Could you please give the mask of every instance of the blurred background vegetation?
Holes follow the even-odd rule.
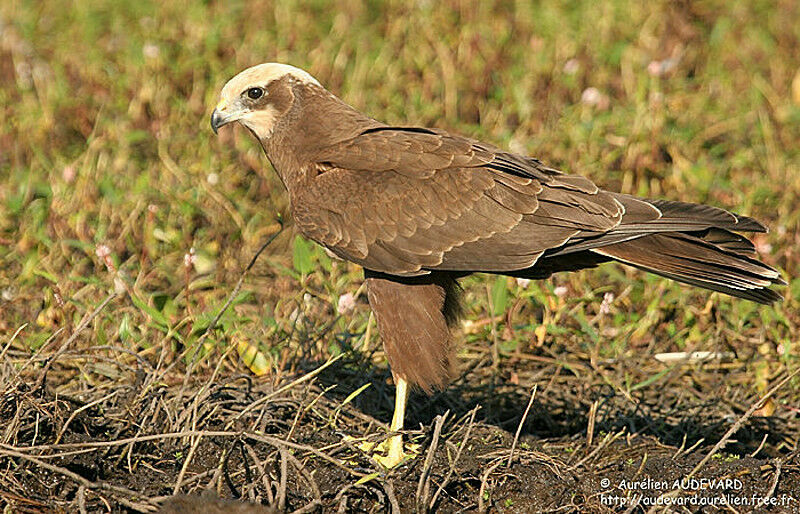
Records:
[[[256,250],[277,229],[276,216],[287,211],[287,196],[248,133],[227,129],[215,138],[208,120],[223,83],[246,66],[272,60],[308,69],[326,87],[357,108],[389,123],[442,127],[541,158],[555,167],[586,175],[607,188],[639,195],[708,203],[759,218],[773,229],[755,240],[764,260],[782,270],[789,283],[783,304],[764,307],[693,289],[614,265],[528,284],[504,278],[476,277],[464,281],[468,305],[462,359],[490,351],[494,364],[533,355],[630,360],[617,387],[630,391],[668,381],[658,365],[638,366],[655,353],[691,349],[734,351],[740,364],[724,376],[762,393],[775,375],[797,366],[800,355],[800,63],[800,5],[792,0],[652,2],[575,0],[569,2],[345,1],[332,8],[328,2],[210,1],[5,1],[0,4],[0,340],[20,353],[60,346],[112,291],[116,294],[72,344],[81,347],[118,345],[155,362],[186,359]],[[280,377],[301,354],[323,359],[349,346],[371,347],[374,364],[386,366],[373,328],[368,341],[360,341],[370,320],[359,268],[329,259],[320,249],[295,237],[289,226],[269,248],[220,322],[203,344],[200,370],[216,366]],[[114,375],[100,363],[80,363],[63,375],[62,388],[80,391]],[[514,373],[499,378],[520,382]]]

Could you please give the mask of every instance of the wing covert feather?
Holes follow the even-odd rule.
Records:
[[[589,179],[564,174],[544,166],[535,159],[522,157],[467,139],[432,130],[387,128],[369,130],[357,137],[322,150],[314,161],[321,171],[306,190],[295,199],[292,207],[295,220],[303,233],[340,256],[372,270],[398,275],[423,274],[435,269],[469,271],[510,271],[532,266],[544,251],[561,246],[572,237],[583,232],[604,232],[619,224],[624,208],[611,194],[601,191]]]

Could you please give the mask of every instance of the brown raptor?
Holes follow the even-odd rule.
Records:
[[[756,260],[753,243],[735,232],[763,232],[767,229],[755,220],[710,206],[662,200],[649,200],[603,190],[587,178],[553,169],[538,159],[505,151],[492,145],[437,129],[390,126],[366,116],[327,91],[309,73],[289,65],[269,63],[248,68],[229,80],[210,119],[213,130],[236,120],[258,139],[289,194],[292,215],[301,234],[365,269],[369,297],[397,386],[393,431],[402,429],[408,383],[429,391],[446,386],[450,364],[450,329],[458,315],[457,279],[475,271],[538,279],[560,271],[571,271],[613,260],[689,284],[765,304],[781,299],[769,286],[785,283],[776,270]],[[391,438],[387,466],[397,465],[403,458],[402,438],[397,434]]]

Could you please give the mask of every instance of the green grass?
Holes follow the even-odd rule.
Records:
[[[57,348],[112,290],[120,293],[77,340],[76,345],[119,345],[152,359],[174,360],[198,341],[257,248],[277,227],[277,215],[289,216],[283,188],[249,135],[239,130],[214,137],[208,118],[223,82],[248,65],[276,60],[306,68],[336,94],[368,114],[391,123],[439,126],[533,155],[563,169],[586,175],[608,188],[640,195],[709,203],[754,216],[773,228],[756,239],[765,261],[783,270],[789,282],[785,303],[767,308],[689,288],[613,265],[520,287],[511,279],[465,279],[468,328],[463,355],[496,345],[498,359],[528,353],[610,359],[684,349],[735,349],[757,389],[800,358],[800,144],[800,9],[793,1],[695,2],[679,7],[670,2],[483,2],[467,8],[456,2],[352,2],[340,13],[323,2],[172,2],[109,1],[29,2],[14,0],[0,5],[0,289],[0,343],[18,331],[13,348],[32,352],[47,342]],[[337,316],[338,296],[358,291],[363,277],[355,266],[331,260],[319,249],[296,239],[289,228],[271,245],[202,349],[212,367],[230,346],[244,340],[264,354],[273,373],[282,373],[302,344],[321,357],[341,351],[364,331],[370,316],[363,293],[353,314]],[[628,388],[659,386],[655,371],[633,372]],[[608,108],[585,106],[580,97],[588,87],[598,88]],[[648,67],[673,58],[676,65],[661,77],[649,74]],[[92,384],[101,371],[85,367],[72,378]],[[231,369],[246,370],[234,350],[224,363]],[[597,311],[606,292],[616,295],[606,314]],[[534,331],[541,321],[548,327],[541,342]],[[187,267],[183,260],[193,247],[197,260]]]

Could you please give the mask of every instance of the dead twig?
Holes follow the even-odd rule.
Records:
[[[18,327],[14,333],[9,339],[7,343],[0,352],[0,361],[3,360],[7,352],[17,337],[28,325],[28,323],[24,323]]]
[[[387,479],[383,481],[382,480],[382,484],[387,496],[387,498],[392,508],[392,514],[401,514],[401,510],[398,501],[394,492],[394,488],[393,483],[391,479]]]
[[[511,466],[515,450],[523,427],[528,415],[536,394],[538,385],[534,385],[532,389],[530,397],[528,403],[515,433],[507,463],[507,467]]]
[[[471,412],[470,418],[466,430],[465,435],[458,448],[454,459],[447,474],[434,495],[428,507],[429,509],[433,509],[433,507],[436,503],[440,494],[443,492],[454,472],[463,450],[466,446],[474,424],[475,417],[480,406],[476,406]]]
[[[275,221],[279,224],[279,229],[267,239],[253,256],[247,266],[241,274],[234,288],[228,296],[226,301],[204,332],[198,339],[196,344],[201,344],[216,325],[224,314],[240,291],[247,273],[252,269],[261,253],[282,233],[284,226],[282,218],[278,216]]]
[[[435,453],[437,449],[443,424],[449,413],[449,410],[443,415],[436,416],[431,445],[427,452],[426,457],[419,480],[416,492],[416,507],[418,512],[425,508],[430,492],[430,472],[433,464]]]
[[[287,486],[288,478],[288,458],[287,456],[288,452],[284,446],[278,448],[280,456],[280,479],[277,497],[278,511],[285,511],[286,507]]]
[[[173,495],[177,495],[180,491],[181,485],[186,472],[199,445],[203,435],[198,435],[193,442],[185,459],[174,485],[173,490]]]
[[[55,440],[55,445],[59,442],[65,433],[70,424],[74,419],[77,415],[86,410],[115,396],[119,393],[119,390],[116,390],[101,398],[97,400],[91,402],[73,411],[68,418],[59,432]]]
[[[83,484],[78,488],[77,497],[77,501],[80,513],[85,514],[87,513],[85,498],[86,488]]]
[[[764,447],[768,438],[769,434],[770,433],[765,433],[760,444],[759,445],[756,450],[749,455],[753,459]]]
[[[321,500],[315,499],[306,505],[298,509],[294,510],[291,514],[304,514],[315,511],[322,506]]]
[[[485,504],[485,499],[486,489],[490,475],[503,463],[503,459],[501,459],[487,469],[482,476],[481,481],[481,485],[478,496],[478,513],[484,513],[488,512],[488,508]]]
[[[765,500],[771,498],[774,494],[777,489],[778,484],[780,479],[782,463],[782,459],[775,459],[775,473],[769,490],[764,498]]]
[[[321,504],[322,500],[322,495],[318,485],[314,479],[312,473],[308,472],[303,464],[294,456],[291,453],[287,452],[287,456],[289,461],[295,468],[300,475],[308,484],[311,490],[315,500]]]
[[[594,450],[574,464],[570,467],[571,471],[576,469],[593,458],[604,448],[624,435],[628,428],[624,428],[616,433],[609,433],[602,439]]]
[[[589,417],[587,427],[587,448],[590,448],[592,446],[595,428],[597,411],[599,401],[595,400],[590,407],[589,413]]]
[[[258,456],[256,452],[250,444],[244,442],[244,446],[247,452],[253,461],[259,473],[261,482],[264,487],[267,497],[267,501],[270,505],[274,503],[274,497],[272,493],[271,482],[270,484],[269,476],[264,466],[264,464]]]

